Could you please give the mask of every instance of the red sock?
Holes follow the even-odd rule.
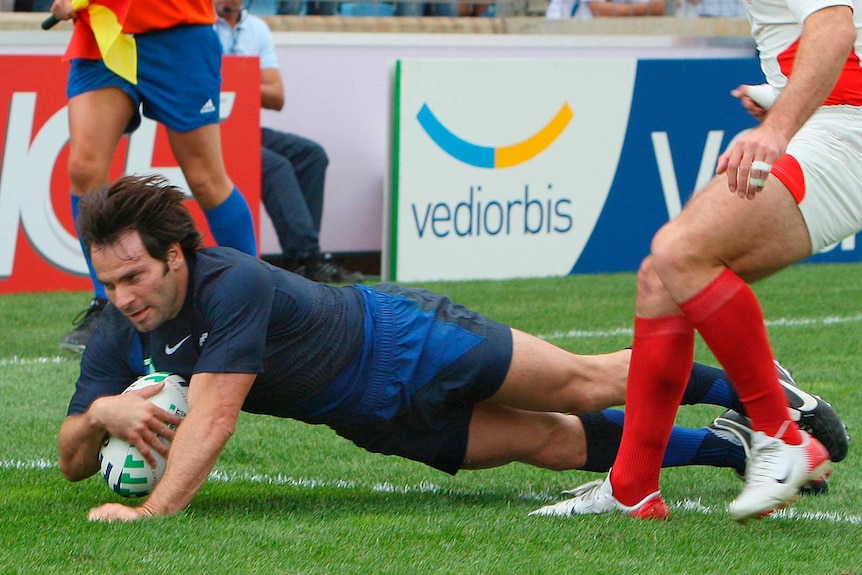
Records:
[[[662,461],[677,411],[689,377],[693,361],[694,329],[688,320],[681,315],[654,318],[635,318],[634,337],[626,391],[625,423],[619,451],[612,470],[613,495],[624,505],[635,505],[648,495],[659,489],[659,479]]]
[[[772,436],[780,436],[787,444],[798,445],[802,440],[797,425],[790,418],[783,389],[777,379],[772,352],[759,303],[752,289],[739,276],[726,268],[715,280],[700,292],[680,306],[724,368],[737,391],[754,428]]]

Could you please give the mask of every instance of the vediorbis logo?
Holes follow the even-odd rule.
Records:
[[[435,193],[427,196],[429,202],[411,202],[410,207],[417,237],[422,238],[518,236],[554,235],[568,233],[573,225],[572,200],[556,192],[551,182],[537,186],[530,183],[538,174],[521,174],[527,180],[514,181],[510,178],[491,177],[491,181],[480,183],[473,181],[465,185],[465,195],[455,194],[444,198]],[[554,116],[534,134],[515,144],[500,146],[481,145],[467,140],[449,130],[435,115],[427,103],[423,103],[416,117],[419,124],[431,140],[450,157],[472,167],[495,170],[517,166],[525,163],[547,150],[564,132],[575,115],[565,101]]]
[[[450,131],[433,113],[427,103],[423,104],[417,115],[417,119],[420,125],[433,142],[449,155],[459,161],[476,167],[492,169],[511,167],[524,163],[543,152],[559,137],[566,128],[574,115],[568,104],[564,102],[560,109],[550,121],[533,135],[518,143],[497,147],[481,145],[467,141]]]

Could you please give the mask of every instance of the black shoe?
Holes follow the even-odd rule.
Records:
[[[732,443],[742,446],[746,461],[751,457],[751,436],[753,432],[748,418],[733,410],[728,410],[716,418],[707,428],[716,435]],[[744,474],[744,468],[735,470],[738,476],[742,477]]]
[[[346,270],[342,265],[332,260],[331,254],[321,254],[320,257],[307,261],[306,263],[296,268],[295,272],[313,281],[324,283],[332,283],[353,284],[360,283],[364,280],[364,276],[359,272]]]
[[[98,319],[102,311],[108,303],[108,300],[100,297],[95,297],[91,302],[89,308],[79,313],[72,322],[76,327],[69,333],[60,340],[60,347],[66,350],[82,354],[87,344],[98,324]]]
[[[751,437],[753,432],[748,418],[733,410],[728,410],[713,421],[707,428],[713,433],[722,438],[742,446],[747,461],[751,455]],[[805,483],[798,492],[803,495],[819,495],[828,493],[828,481],[824,478]],[[735,475],[741,480],[745,480],[745,468],[734,470]]]
[[[840,462],[846,457],[849,445],[849,438],[846,428],[831,405],[818,396],[810,394],[800,388],[793,379],[790,371],[782,366],[779,362],[775,361],[779,381],[784,389],[792,419],[796,421],[800,428],[819,440],[828,451],[832,462]]]

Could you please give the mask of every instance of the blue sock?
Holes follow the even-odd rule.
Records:
[[[737,393],[731,384],[728,375],[721,369],[701,364],[695,363],[692,368],[690,378],[681,403],[685,405],[702,404],[700,403],[715,405],[739,410],[742,406]]]
[[[734,468],[738,473],[743,474],[746,466],[746,460],[745,451],[736,438],[730,439],[731,434],[719,435],[708,428],[702,428],[688,431],[698,431],[702,439],[690,461],[680,465],[707,465],[717,467],[727,467]],[[669,446],[668,453],[671,451]],[[666,460],[668,456],[666,452]],[[664,465],[669,467],[672,465]]]
[[[745,456],[743,448],[732,441],[716,435],[706,428],[694,429],[674,426],[661,467],[673,467],[691,465],[705,465],[719,467],[732,467],[738,470],[745,468]],[[605,410],[599,413],[587,414],[580,416],[585,432],[587,447],[587,460],[582,469],[588,471],[607,472],[613,464],[618,451],[624,420],[624,412],[619,410]]]
[[[80,239],[80,234],[78,234],[82,252],[86,262],[91,280],[94,286],[94,297],[105,299],[107,299],[105,288],[98,280],[87,250],[84,244]],[[80,196],[72,194],[71,199],[72,216],[76,226],[76,232],[77,230],[77,218],[79,211],[79,206]]]
[[[257,255],[256,241],[251,211],[245,199],[236,187],[229,197],[221,204],[213,209],[204,211],[211,232],[218,245],[222,246],[231,247],[253,256]]]
[[[704,428],[693,429],[674,426],[662,463],[662,467],[674,467],[690,465],[708,465],[721,466],[720,463],[724,460],[720,453],[713,449],[702,449],[708,437],[719,439]]]

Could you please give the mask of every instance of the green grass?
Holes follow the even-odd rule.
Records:
[[[557,497],[560,491],[597,476],[586,472],[557,473],[518,465],[448,476],[415,463],[363,452],[324,428],[243,413],[236,433],[217,464],[217,470],[188,509],[177,516],[126,524],[92,524],[85,521],[88,508],[117,499],[98,476],[75,484],[65,482],[56,466],[55,438],[77,375],[77,357],[60,352],[55,344],[76,312],[88,303],[87,293],[0,296],[0,417],[6,435],[0,443],[0,574],[15,573],[237,573],[403,574],[450,573],[514,574],[575,573],[586,575],[609,573],[786,573],[862,575],[862,469],[854,442],[847,460],[837,465],[827,496],[803,498],[786,513],[742,526],[731,521],[723,509],[741,487],[729,471],[707,468],[672,469],[663,473],[663,491],[673,510],[670,522],[637,522],[623,517],[547,518],[527,517],[529,511]],[[857,378],[862,370],[861,266],[798,266],[758,285],[776,355],[792,368],[801,384],[832,401],[854,434],[862,428],[862,399]],[[579,353],[601,353],[629,345],[635,277],[622,274],[511,281],[425,284],[485,313]],[[680,410],[680,423],[703,426],[722,410],[700,405]],[[699,342],[697,359],[714,364],[708,350]]]

